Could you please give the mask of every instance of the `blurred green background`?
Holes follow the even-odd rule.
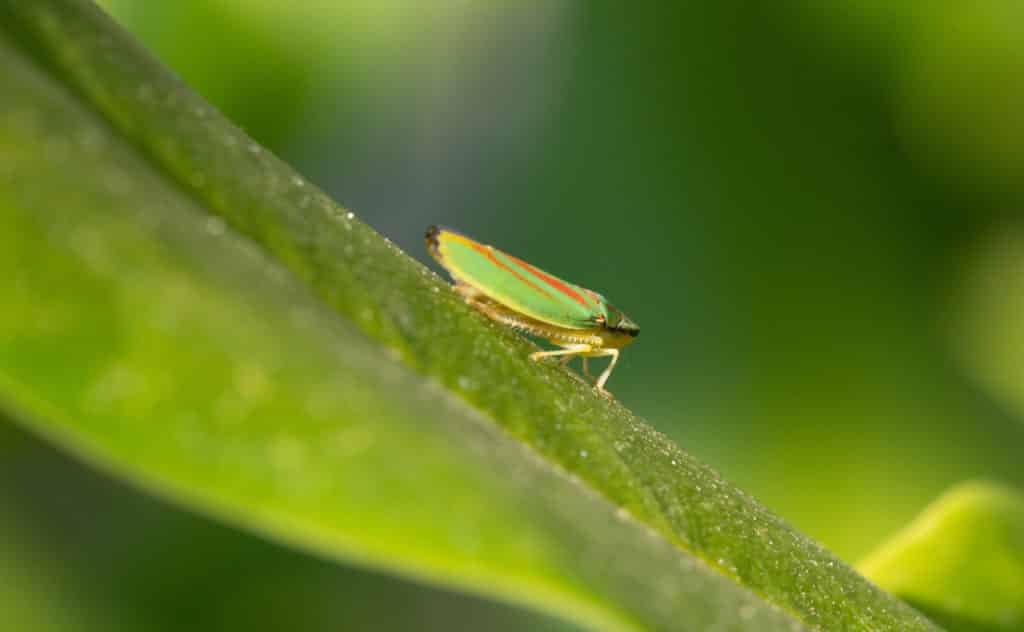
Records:
[[[428,223],[445,223],[608,296],[644,328],[637,344],[627,349],[609,385],[622,402],[843,559],[856,562],[952,483],[982,476],[1024,489],[1024,220],[1024,5],[1014,0],[781,2],[667,2],[628,8],[624,3],[557,0],[541,3],[392,0],[280,3],[263,0],[104,1],[100,3],[174,71],[258,139],[412,255],[426,261],[421,234]],[[0,428],[0,540],[19,553],[0,573],[36,589],[0,596],[0,611],[18,612],[37,629],[111,629],[112,621],[127,629],[513,629],[563,624],[482,600],[310,559],[167,506],[86,469],[4,421]]]

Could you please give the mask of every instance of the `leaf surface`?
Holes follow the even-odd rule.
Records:
[[[1024,496],[1014,490],[990,483],[977,482],[958,485],[937,500],[900,533],[876,551],[860,565],[861,570],[875,582],[910,602],[952,631],[1007,631],[1024,629]]]

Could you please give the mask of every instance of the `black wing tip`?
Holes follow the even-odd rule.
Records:
[[[462,233],[449,227],[441,225],[431,225],[426,228],[425,239],[428,250],[436,259],[439,255],[439,238],[442,233],[448,233],[458,235],[470,239]]]
[[[438,239],[439,234],[442,232],[443,228],[436,225],[430,225],[427,229],[425,235],[426,245],[431,254],[436,256],[439,244]]]

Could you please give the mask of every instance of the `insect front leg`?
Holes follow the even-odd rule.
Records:
[[[617,362],[620,350],[612,348],[599,350],[602,354],[611,356],[611,361],[604,371],[598,379],[596,385],[597,390],[604,396],[611,398],[613,396],[604,387],[605,384]]]

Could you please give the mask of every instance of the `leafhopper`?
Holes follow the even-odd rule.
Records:
[[[492,320],[520,331],[549,341],[561,349],[533,352],[529,357],[533,360],[558,356],[563,364],[575,357],[582,357],[583,373],[589,377],[587,358],[608,356],[612,359],[596,381],[596,388],[602,395],[611,396],[604,387],[618,359],[620,349],[633,341],[639,332],[639,327],[598,293],[563,280],[491,246],[480,243],[448,228],[432,226],[427,229],[426,240],[428,251],[453,278],[453,288],[470,305]]]

